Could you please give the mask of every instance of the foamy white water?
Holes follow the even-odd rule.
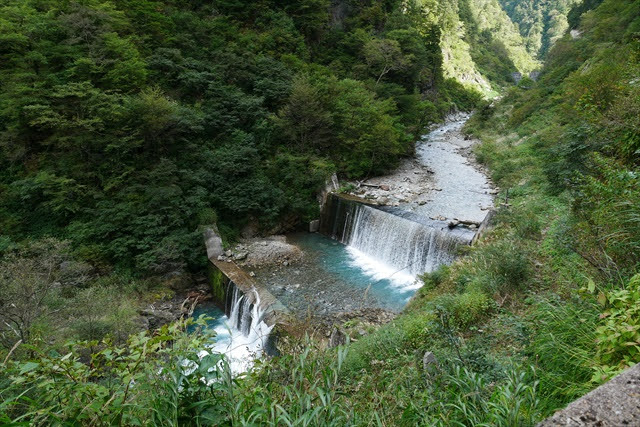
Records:
[[[357,261],[362,263],[361,268],[369,270],[380,278],[387,278],[393,281],[399,280],[406,282],[413,281],[417,275],[435,270],[440,264],[447,264],[453,261],[458,245],[467,243],[459,235],[432,227],[391,214],[369,206],[359,204],[355,207],[355,211],[348,228],[351,233],[345,233],[343,240]],[[353,252],[354,249],[360,252]]]
[[[254,299],[253,304],[250,298],[234,286],[231,309],[229,316],[223,316],[218,324],[214,329],[216,334],[215,341],[198,355],[201,359],[210,354],[223,354],[234,376],[238,375],[247,371],[253,366],[255,360],[261,356],[265,350],[270,333],[273,327],[268,325],[264,321],[265,310],[261,307],[259,294],[254,290]]]
[[[421,285],[417,280],[416,276],[406,269],[398,269],[369,256],[355,247],[347,246],[346,248],[351,260],[351,266],[359,269],[365,274],[371,278],[373,283],[387,279],[393,287],[402,290],[417,290]]]

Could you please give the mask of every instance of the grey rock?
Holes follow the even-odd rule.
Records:
[[[223,254],[222,238],[220,237],[219,232],[216,225],[214,224],[204,229],[203,234],[204,239],[207,252],[208,259],[214,259]]]
[[[564,409],[557,412],[551,417],[540,423],[537,427],[581,426],[605,427],[624,426],[640,426],[640,364],[637,364],[579,399],[571,403]]]
[[[423,360],[423,370],[427,373],[431,373],[435,372],[438,368],[438,362],[435,356],[432,352],[428,351],[424,353]]]
[[[234,260],[238,261],[246,259],[248,255],[248,252],[246,251],[242,251],[244,252],[239,252],[234,255]]]
[[[72,269],[73,267],[73,263],[70,261],[64,261],[60,263],[59,268],[61,272],[65,272]]]
[[[344,333],[338,329],[339,328],[334,327],[331,333],[329,340],[329,347],[331,348],[346,344],[346,337]]]
[[[148,326],[149,329],[156,329],[175,320],[179,317],[167,309],[156,309],[151,307],[140,311],[141,315],[146,318],[145,322]]]
[[[310,221],[309,226],[309,232],[314,233],[319,231],[320,224],[320,220],[317,219],[315,220]]]

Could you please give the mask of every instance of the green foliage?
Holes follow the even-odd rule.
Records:
[[[590,260],[607,277],[614,279],[621,274],[625,276],[633,274],[639,266],[636,255],[640,249],[640,180],[635,169],[627,169],[616,161],[596,155],[592,157],[593,172],[581,178],[580,199],[576,200],[575,207],[579,223],[575,226],[584,229],[579,234],[578,244],[580,252]]]
[[[432,272],[430,273],[426,273],[420,276],[423,283],[422,287],[420,288],[420,292],[428,292],[436,288],[443,283],[449,273],[449,267],[445,265],[442,265]]]
[[[597,318],[597,307],[592,302],[576,298],[569,301],[563,301],[556,297],[544,297],[540,298],[532,298],[533,309],[527,319],[531,333],[527,352],[530,359],[537,369],[541,393],[546,411],[552,411],[583,395],[591,389],[590,379],[593,373]]]
[[[398,41],[391,39],[372,39],[365,44],[364,49],[364,53],[367,63],[378,76],[376,81],[376,85],[388,73],[392,71],[400,71],[409,66],[409,60],[404,57]]]
[[[461,81],[465,85],[481,92],[486,96],[493,97],[498,93],[494,90],[514,82],[510,73],[517,72],[526,73],[539,68],[539,64],[526,49],[523,39],[497,0],[467,1],[457,2],[442,2],[443,14],[443,29],[442,48],[447,59],[444,64],[445,76]]]
[[[582,7],[589,1],[571,0],[555,0],[543,2],[537,2],[533,0],[522,1],[518,0],[499,0],[503,7],[512,20],[518,27],[520,33],[525,40],[527,49],[532,55],[543,58],[556,41],[563,36],[569,27],[568,16],[577,13],[576,9]],[[570,28],[575,28],[575,23]]]
[[[432,302],[438,312],[445,313],[450,319],[453,326],[464,328],[480,322],[482,315],[486,314],[490,306],[490,299],[486,294],[480,291],[473,290],[459,294],[447,294],[435,298]]]
[[[638,69],[638,43],[632,36],[639,24],[640,9],[637,2],[600,1],[586,2],[579,21],[571,14],[572,27],[581,31],[579,37],[566,36],[558,39],[548,53],[545,67],[536,85],[511,89],[502,100],[473,118],[468,129],[485,139],[478,153],[502,189],[509,188],[508,204],[501,208],[497,217],[496,233],[467,266],[457,268],[451,282],[455,282],[456,276],[473,277],[480,287],[490,292],[501,288],[508,294],[529,288],[530,296],[525,305],[511,302],[515,313],[525,313],[526,328],[520,343],[524,361],[535,365],[540,387],[541,411],[551,413],[638,360],[634,321],[637,296],[634,285],[638,267],[637,193],[636,119],[638,88],[633,79]],[[589,276],[589,290],[599,289],[596,299],[588,295],[576,296]],[[611,289],[611,283],[631,283],[624,289]],[[528,2],[506,2],[517,7],[529,7]],[[522,254],[521,258],[507,259],[507,254]],[[475,281],[466,279],[463,286],[470,286]],[[553,6],[552,2],[546,2],[542,7]],[[498,301],[504,310],[506,302]]]
[[[119,347],[107,342],[88,341],[71,344],[64,354],[39,353],[37,359],[10,363],[6,368],[11,380],[11,386],[3,391],[1,411],[6,418],[15,422],[25,422],[36,425],[53,423],[112,424],[138,425],[149,423],[164,425],[176,425],[182,421],[207,420],[208,414],[191,405],[192,399],[208,394],[215,399],[216,394],[208,392],[205,384],[209,380],[219,380],[220,370],[211,373],[207,370],[221,360],[219,355],[205,357],[201,361],[197,356],[208,336],[192,337],[181,331],[183,325],[177,324],[170,327],[164,327],[152,337],[143,333],[131,336],[125,347]],[[199,361],[196,369],[189,369],[184,361],[194,364]],[[84,363],[81,356],[88,353],[91,363]],[[210,407],[222,406],[219,401],[212,400]],[[204,384],[200,378],[205,377]]]
[[[265,364],[259,372],[259,379],[272,378],[273,384],[268,386],[256,384],[253,378],[233,378],[223,355],[206,352],[205,345],[213,338],[210,333],[186,334],[185,328],[194,324],[202,329],[206,324],[206,317],[163,327],[152,336],[144,333],[132,335],[125,346],[117,346],[108,341],[84,341],[70,344],[63,354],[37,353],[37,359],[11,362],[5,367],[10,385],[1,392],[0,418],[8,422],[21,422],[38,425],[56,423],[147,425],[308,425],[352,425],[357,423],[353,411],[338,392],[341,368],[347,351],[339,349],[336,355],[328,355],[332,362],[312,356],[309,342],[302,353],[281,358],[277,362]]]
[[[600,382],[607,380],[626,368],[640,362],[640,274],[631,278],[625,289],[612,289],[606,293],[607,309],[600,315],[601,321],[596,331],[598,347],[598,360],[600,364],[594,377],[595,381]]]
[[[454,425],[532,426],[536,424],[539,417],[537,393],[537,382],[530,383],[526,373],[513,370],[509,373],[508,380],[491,392],[487,392],[489,388],[481,376],[460,366],[454,366],[451,372],[443,380],[448,383],[447,392],[451,394],[451,400],[441,405],[441,414],[430,421],[439,426]]]
[[[516,245],[513,241],[504,240],[496,244],[488,246],[481,254],[486,270],[490,276],[492,289],[499,293],[507,293],[516,289],[524,289],[530,276],[531,270],[528,257],[521,246]]]
[[[350,4],[332,20],[327,0],[308,0],[296,3],[219,1],[212,5],[163,1],[95,0],[83,3],[9,0],[0,7],[0,78],[4,84],[0,104],[0,227],[12,240],[53,235],[68,239],[87,261],[103,267],[111,263],[144,274],[158,274],[181,268],[201,269],[205,261],[197,235],[203,212],[214,212],[221,229],[232,235],[249,220],[258,220],[261,229],[274,229],[281,223],[307,219],[316,214],[316,194],[333,171],[356,178],[382,173],[397,164],[426,126],[438,120],[454,106],[472,109],[474,95],[443,85],[439,42],[441,31],[430,5],[416,3],[402,13],[400,2]]]
[[[126,341],[129,335],[140,327],[136,323],[136,308],[142,301],[149,300],[153,284],[134,280],[121,273],[101,273],[72,252],[70,242],[48,238],[29,242],[6,251],[0,260],[0,346],[9,349],[18,343],[31,345],[42,349],[47,348],[57,349],[66,339],[100,340],[107,337],[119,344]]]

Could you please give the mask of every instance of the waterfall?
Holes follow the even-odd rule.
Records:
[[[328,199],[322,217],[321,232],[345,244],[354,258],[356,263],[376,277],[397,279],[405,283],[414,281],[416,275],[435,270],[439,265],[452,263],[457,253],[457,248],[461,245],[469,245],[474,232],[461,229],[450,230],[444,222],[413,216],[409,213],[390,209],[383,209],[333,195]]]
[[[260,356],[267,348],[270,333],[273,327],[266,324],[264,318],[266,310],[261,305],[260,296],[254,288],[251,294],[245,294],[230,280],[227,290],[228,297],[227,314],[215,328],[216,336],[215,342],[210,348],[211,352],[225,354],[225,355],[233,373],[238,374],[246,371],[253,365],[253,360]]]
[[[440,229],[435,225],[429,226],[400,217],[366,205],[356,207],[354,218],[350,220],[350,224],[345,224],[345,231],[342,238],[343,243],[393,268],[413,276],[432,271],[440,265],[451,263],[455,257],[457,247],[461,244],[466,243],[462,237],[447,230]]]

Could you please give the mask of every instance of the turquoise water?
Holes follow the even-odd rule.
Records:
[[[383,302],[386,307],[396,310],[403,308],[419,287],[415,282],[415,278],[405,270],[389,267],[357,251],[320,234],[303,233],[294,235],[292,239],[308,253],[313,253],[317,258],[319,265],[328,273],[335,277],[348,283],[352,286],[363,291],[369,289],[368,293],[374,298]]]
[[[299,246],[304,252],[303,260],[286,267],[278,266],[256,270],[256,280],[267,286],[272,293],[287,307],[298,314],[325,314],[365,308],[381,308],[399,312],[407,303],[419,286],[412,275],[390,267],[334,240],[317,233],[296,233],[286,236],[289,242]]]
[[[196,319],[203,314],[207,316],[213,318],[206,322],[208,328],[215,329],[220,326],[224,325],[228,319],[225,315],[223,311],[213,304],[207,303],[202,303],[197,305],[192,315],[193,318]],[[195,332],[196,326],[192,325],[188,327],[188,332]]]
[[[199,356],[202,357],[209,353],[224,354],[230,367],[232,373],[237,374],[247,371],[253,364],[254,359],[263,353],[271,328],[259,320],[254,319],[261,319],[261,313],[259,308],[252,305],[252,314],[249,325],[241,325],[237,323],[240,319],[236,317],[236,322],[231,321],[219,308],[212,304],[202,304],[197,307],[192,316],[196,318],[203,314],[213,318],[207,322],[207,327],[215,332],[215,338]],[[234,304],[242,306],[244,299],[238,299]],[[249,330],[242,333],[242,326],[247,326]],[[232,305],[231,316],[233,317],[234,310]],[[245,304],[244,309],[249,309],[249,305]],[[191,333],[196,329],[192,326]]]

